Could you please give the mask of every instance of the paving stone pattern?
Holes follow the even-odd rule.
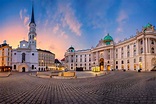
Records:
[[[29,73],[14,73],[9,77],[4,78],[0,78],[0,104],[156,104],[156,72],[143,72],[139,73],[135,72],[130,72],[114,71],[110,73],[110,74],[97,77],[88,78],[72,79],[63,79],[43,78],[39,78],[32,76],[29,75]]]

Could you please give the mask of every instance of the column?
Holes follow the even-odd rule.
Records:
[[[148,45],[147,38],[145,38],[145,43],[146,47],[145,45],[146,51],[147,54],[148,52]]]
[[[96,53],[96,65],[98,65],[98,59],[99,61],[98,54],[98,50]]]

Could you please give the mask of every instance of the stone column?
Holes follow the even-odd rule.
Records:
[[[99,57],[98,58],[99,54],[98,56],[98,50],[96,53],[96,65],[98,65]]]
[[[145,43],[146,47],[145,45],[146,51],[147,54],[148,52],[148,45],[147,38],[145,38]]]

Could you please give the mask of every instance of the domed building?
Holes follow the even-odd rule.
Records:
[[[137,31],[135,36],[131,36],[130,38],[122,40],[117,43],[115,43],[111,35],[107,34],[103,39],[99,40],[99,43],[94,47],[90,49],[79,50],[75,50],[74,47],[70,47],[65,54],[65,67],[69,70],[88,70],[99,71],[115,69],[118,70],[124,70],[122,69],[128,70],[132,70],[136,71],[141,69],[143,71],[151,71],[151,70],[156,68],[156,31],[153,25],[149,23],[143,27],[141,31]]]

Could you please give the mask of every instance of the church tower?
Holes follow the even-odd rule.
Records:
[[[36,26],[34,16],[34,8],[32,5],[32,11],[31,20],[29,25],[29,29],[28,40],[29,48],[33,49],[31,50],[36,50],[36,36],[37,38],[36,30]]]

